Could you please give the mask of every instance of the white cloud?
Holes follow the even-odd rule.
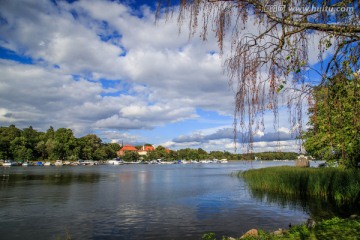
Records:
[[[188,31],[183,28],[183,33],[179,35],[176,19],[165,23],[163,19],[155,26],[153,12],[145,6],[136,12],[125,5],[114,1],[77,1],[71,4],[61,0],[55,4],[50,1],[19,1],[3,1],[0,14],[5,23],[0,25],[0,46],[11,50],[18,54],[32,59],[32,64],[23,64],[4,60],[0,60],[0,120],[3,125],[14,123],[21,127],[31,125],[45,131],[50,125],[57,127],[69,127],[79,134],[94,132],[101,134],[110,141],[122,139],[127,139],[131,142],[142,141],[141,136],[128,134],[127,130],[150,129],[170,123],[198,118],[197,109],[213,111],[230,117],[233,113],[234,96],[228,85],[227,77],[222,74],[220,55],[212,51],[217,50],[217,41],[211,37],[204,43],[197,37],[188,42]],[[203,130],[167,141],[165,146],[194,146],[205,141],[209,149],[222,147],[232,149],[233,128],[221,126],[210,130]],[[104,79],[120,82],[109,87],[103,83]],[[263,131],[258,138],[275,137]],[[278,129],[284,138],[289,132],[284,128]],[[273,124],[266,116],[266,123]]]
[[[125,132],[121,132],[114,130],[107,130],[105,131],[101,131],[99,135],[104,141],[113,143],[126,144],[131,144],[138,145],[135,143],[143,142],[144,139],[140,136],[139,135],[135,135],[129,134]]]
[[[2,72],[0,93],[1,95],[0,100],[1,106],[7,106],[7,108],[2,108],[2,117],[5,124],[13,122],[18,122],[21,124],[32,124],[38,126],[42,126],[44,130],[50,125],[54,125],[83,128],[113,128],[126,130],[131,129],[135,129],[150,128],[170,122],[174,122],[196,117],[193,108],[179,105],[176,101],[169,100],[166,104],[161,102],[150,105],[147,96],[136,96],[125,94],[121,94],[118,96],[105,96],[101,95],[108,90],[103,88],[99,82],[94,82],[83,79],[74,80],[71,76],[59,74],[55,69],[51,71],[38,66],[21,64],[10,61],[0,60],[0,71]]]
[[[233,152],[236,146],[237,152],[243,153],[248,151],[249,142],[241,143],[241,137],[239,132],[237,136],[238,140],[235,147],[234,136],[234,129],[230,126],[223,126],[225,127],[198,130],[186,135],[182,135],[162,144],[177,149],[185,147],[194,148],[198,148],[200,147],[208,151],[217,150],[225,150]],[[289,129],[285,127],[280,127],[278,132],[264,132],[258,131],[253,137],[253,151],[257,152],[268,151],[275,151],[279,150],[284,151],[293,151],[297,152],[299,150],[299,146],[294,139],[294,137]]]

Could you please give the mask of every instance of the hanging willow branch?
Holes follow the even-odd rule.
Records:
[[[158,5],[157,19],[164,15],[167,19],[176,16],[181,30],[187,22],[191,37],[197,32],[205,42],[210,33],[214,31],[219,47],[219,52],[223,58],[225,72],[228,74],[230,84],[234,87],[236,100],[234,118],[235,134],[240,126],[243,142],[249,143],[249,150],[252,151],[254,132],[264,129],[264,117],[265,111],[271,110],[274,115],[274,128],[278,128],[278,117],[279,109],[283,104],[282,98],[286,96],[286,104],[290,112],[289,119],[295,134],[299,135],[302,130],[303,106],[309,99],[312,88],[316,85],[323,85],[331,81],[332,77],[339,73],[350,75],[359,70],[360,43],[360,18],[358,1],[335,1],[327,0],[319,1],[299,0],[295,1],[285,0],[236,0],[232,1],[210,0],[181,0],[176,2],[169,0],[160,0]],[[318,82],[310,78],[313,69],[309,61],[310,45],[318,45],[318,57],[321,67],[313,71],[319,73]],[[327,52],[332,53],[332,58],[326,59]],[[235,142],[238,137],[235,135]],[[227,48],[231,50],[225,52]]]

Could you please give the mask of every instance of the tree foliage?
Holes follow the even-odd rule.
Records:
[[[303,106],[315,85],[323,86],[332,81],[333,77],[339,73],[350,75],[359,69],[360,43],[360,14],[358,1],[342,0],[298,0],[294,1],[286,0],[237,0],[231,1],[211,0],[180,0],[178,5],[171,4],[179,1],[159,0],[157,15],[157,19],[164,15],[168,18],[177,17],[180,28],[184,26],[188,28],[191,36],[198,32],[204,42],[214,32],[218,43],[220,55],[226,52],[224,59],[224,70],[229,75],[230,84],[234,89],[236,102],[234,112],[235,142],[237,138],[236,134],[240,128],[243,136],[247,136],[244,142],[250,142],[248,149],[252,150],[253,132],[264,129],[264,114],[268,111],[274,112],[274,128],[278,128],[278,118],[279,106],[286,105],[289,109],[290,115],[289,120],[297,136],[302,130]],[[315,70],[312,66],[309,55],[314,55],[315,50],[321,66]],[[319,81],[313,83],[306,78],[315,72],[319,74]],[[282,101],[285,94],[286,102]],[[315,45],[318,49],[310,48]],[[333,54],[327,58],[328,53]]]
[[[14,126],[16,125],[11,125],[8,127],[0,127],[0,159],[9,159],[13,158],[13,155],[11,149],[10,150],[11,143],[14,139],[21,136],[21,131]]]
[[[91,134],[78,138],[75,137],[71,129],[61,128],[54,130],[52,126],[45,132],[38,132],[31,127],[21,130],[15,127],[15,124],[8,127],[0,127],[0,160],[12,159],[17,161],[34,160],[53,160],[57,159],[68,160],[76,160],[80,159],[95,160],[102,160],[115,158],[120,149],[120,145],[116,143],[103,143],[101,139],[96,134]],[[270,152],[247,154],[234,154],[227,151],[214,151],[208,152],[201,148],[195,149],[190,148],[180,149],[176,151],[167,149],[159,144],[153,151],[148,151],[146,156],[140,156],[137,152],[131,151],[126,151],[122,157],[124,161],[137,161],[142,157],[145,161],[160,159],[167,161],[172,161],[180,159],[187,160],[223,159],[236,160],[253,160],[257,157],[262,160],[275,160],[296,159],[297,153],[279,152]],[[145,146],[152,146],[150,143]]]
[[[348,78],[342,74],[334,77],[332,81],[323,86],[314,88],[313,97],[313,102],[309,110],[309,128],[307,132],[303,134],[305,141],[304,145],[308,153],[317,158],[324,159],[330,161],[336,161],[348,167],[356,167],[360,159],[360,123],[359,119],[360,115],[360,81],[358,76]]]
[[[93,133],[76,139],[71,129],[60,128],[55,131],[52,126],[45,132],[38,132],[31,127],[20,130],[13,125],[8,126],[10,127],[0,127],[0,159],[12,159],[17,161],[34,160],[43,160],[47,159],[52,160],[58,159],[65,160],[76,160],[80,159],[99,160],[107,159],[116,157],[116,153],[120,148],[119,144],[109,143],[103,143],[101,139]]]
[[[196,149],[188,148],[180,149],[176,151],[171,150],[168,152],[164,152],[162,147],[158,147],[153,151],[149,151],[144,160],[152,160],[160,158],[164,160],[171,161],[180,159],[185,160],[195,160],[197,161],[209,159],[217,159],[240,160],[255,160],[255,157],[262,160],[292,160],[297,159],[298,154],[291,152],[266,152],[247,154],[248,153],[242,154],[237,154],[231,153],[227,151],[213,151],[207,152],[201,148]]]

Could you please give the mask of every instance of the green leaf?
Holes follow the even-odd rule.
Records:
[[[280,85],[277,90],[277,92],[280,92],[284,87],[284,85]]]

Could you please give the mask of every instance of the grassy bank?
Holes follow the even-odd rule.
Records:
[[[338,204],[355,204],[360,202],[360,170],[348,170],[333,168],[301,168],[285,166],[280,167],[274,167],[250,170],[239,173],[245,180],[253,191],[257,190],[275,193],[305,197],[318,197],[333,201]]]
[[[249,170],[238,174],[241,177],[247,182],[253,194],[261,198],[266,195],[267,201],[274,199],[283,202],[292,201],[298,199],[304,200],[304,203],[309,204],[310,213],[312,210],[319,211],[317,201],[323,199],[335,203],[335,208],[345,208],[353,213],[358,214],[360,199],[360,170],[348,170],[333,168],[302,168],[283,166]],[[287,239],[340,239],[360,239],[360,218],[354,214],[351,218],[344,218],[333,217],[329,219],[319,218],[316,219],[316,224],[304,224],[293,226],[288,230],[279,230],[272,232],[268,232],[260,230],[256,231],[256,235],[249,236],[241,239],[260,239],[264,240]],[[221,237],[217,236],[213,233],[208,233],[203,236],[202,240],[234,240],[240,239],[239,236],[227,237]],[[325,207],[326,211],[332,211]]]
[[[247,240],[267,240],[286,239],[317,240],[331,239],[338,240],[352,240],[359,239],[360,233],[360,219],[347,219],[333,218],[328,220],[324,220],[318,223],[313,227],[308,227],[304,225],[293,226],[290,230],[282,231],[280,233],[272,232],[272,233],[259,230],[257,236],[251,236],[240,239]],[[202,240],[230,240],[239,239],[241,238],[218,237],[214,233],[209,233],[203,235]]]

